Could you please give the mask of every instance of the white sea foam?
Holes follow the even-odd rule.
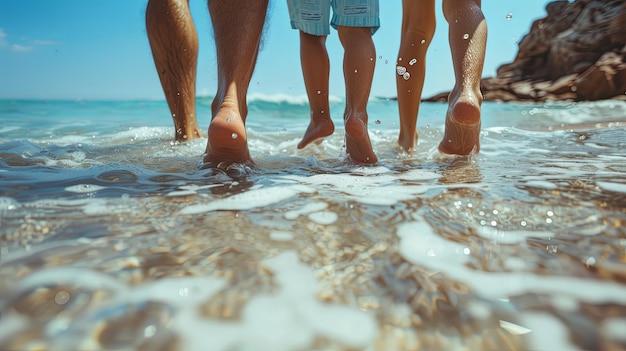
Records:
[[[247,96],[248,102],[253,102],[257,101],[268,102],[279,104],[284,103],[296,105],[308,105],[308,99],[306,95],[290,95],[282,93],[272,94],[252,93]],[[330,94],[328,99],[330,103],[336,103],[343,102],[341,98]]]
[[[532,187],[544,189],[548,189],[549,190],[558,188],[558,186],[552,182],[540,180],[530,180],[525,183],[525,185]]]
[[[293,240],[294,236],[293,233],[286,231],[275,231],[277,230],[273,231],[269,234],[270,239],[274,240],[275,241],[288,241]]]
[[[194,214],[222,210],[247,210],[271,205],[285,200],[295,196],[304,191],[310,191],[309,189],[301,186],[281,186],[277,187],[261,188],[254,189],[225,198],[212,201],[208,203],[191,205],[184,208],[179,212],[182,214]]]
[[[565,325],[557,318],[547,313],[539,312],[524,312],[519,317],[519,324],[530,332],[525,333],[527,344],[529,350],[575,350],[579,349],[569,341],[569,333]]]
[[[314,212],[323,210],[327,208],[329,204],[322,202],[312,202],[305,205],[298,209],[289,211],[284,214],[285,218],[289,220],[293,220],[302,215],[308,214]]]
[[[626,184],[607,182],[597,182],[597,185],[603,189],[608,191],[620,193],[626,193]]]
[[[286,252],[265,261],[265,265],[274,272],[279,289],[276,293],[256,295],[243,307],[242,320],[227,322],[199,317],[200,304],[206,301],[222,286],[223,282],[218,280],[205,283],[191,279],[172,278],[151,286],[142,288],[136,297],[150,298],[155,295],[178,306],[179,310],[173,322],[173,327],[182,337],[186,350],[225,351],[229,350],[288,351],[309,348],[317,335],[325,337],[352,348],[363,348],[371,344],[378,334],[378,328],[373,314],[345,306],[320,303],[316,297],[317,282],[311,269],[299,261],[295,252]],[[181,296],[181,292],[186,293],[198,291],[198,299],[188,299]],[[206,335],[211,335],[211,341],[207,342]]]
[[[485,225],[486,226],[477,226],[475,229],[478,235],[484,238],[492,240],[500,244],[517,244],[526,242],[526,238],[548,238],[554,236],[554,233],[546,231],[534,231],[512,230],[503,230],[499,228]]]
[[[318,223],[318,224],[327,225],[331,224],[337,221],[338,217],[337,213],[328,211],[323,211],[321,212],[315,212],[308,215],[308,218],[312,221]]]
[[[622,343],[626,343],[626,318],[612,318],[605,320],[602,324],[602,330],[609,340],[616,342]]]
[[[520,272],[494,273],[477,271],[466,267],[469,257],[465,246],[460,244],[448,241],[438,236],[423,218],[418,217],[416,222],[405,223],[398,227],[398,235],[401,239],[399,253],[409,261],[446,274],[451,278],[467,283],[479,295],[492,298],[500,298],[521,295],[527,292],[552,294],[570,296],[589,303],[601,303],[614,302],[626,305],[626,287],[617,283],[562,276],[542,276],[530,273]]]
[[[383,167],[378,167],[379,173],[374,170],[363,170],[363,172],[372,172],[367,175],[360,176],[356,176],[349,174],[320,174],[307,177],[294,175],[285,176],[284,178],[297,181],[298,183],[307,184],[316,188],[325,187],[337,191],[333,196],[343,196],[345,201],[356,201],[364,204],[377,205],[392,205],[400,201],[412,199],[417,194],[421,194],[430,188],[417,186],[407,187],[399,185],[390,185],[397,184],[398,176],[392,174],[388,174],[387,169]],[[408,172],[402,176],[404,180],[415,179],[424,179],[433,176],[427,172]]]

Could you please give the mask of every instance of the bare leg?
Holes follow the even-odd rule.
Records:
[[[184,141],[200,137],[201,134],[197,124],[195,112],[195,86],[198,46],[197,35],[189,9],[188,0],[148,0],[146,12],[146,28],[155,64],[175,126],[175,140]]]
[[[352,161],[358,163],[377,163],[377,157],[374,153],[368,133],[368,115],[366,109],[372,83],[375,64],[376,50],[371,35],[370,27],[352,27],[338,26],[339,37],[344,49],[344,58],[343,65],[346,90],[346,106],[344,114],[344,119],[346,134],[346,151]]]
[[[212,104],[212,118],[208,131],[208,138],[204,163],[236,162],[253,163],[249,152],[245,124],[248,111],[246,97],[250,81],[255,67],[269,0],[209,0],[208,5],[213,25],[217,56],[218,74],[218,88]]]
[[[401,42],[398,57],[397,66],[400,70],[396,76],[399,112],[400,116],[400,130],[398,143],[402,150],[409,154],[413,154],[418,135],[416,127],[424,82],[426,66],[425,62],[427,50],[435,31],[436,21],[434,0],[403,0],[403,8]],[[400,74],[404,68],[408,74]]]
[[[439,146],[440,152],[448,154],[467,155],[474,149],[477,153],[480,149],[479,140],[480,132],[482,95],[480,89],[480,82],[484,63],[487,33],[487,25],[481,9],[480,0],[443,0],[444,14],[449,25],[449,40],[452,54],[456,83],[448,99],[448,109],[446,119],[444,136]]]
[[[334,125],[330,116],[328,90],[329,92],[329,80],[330,66],[329,59],[325,44],[326,40],[326,36],[317,36],[305,33],[300,30],[300,55],[303,74],[306,89],[310,107],[310,123],[301,142],[297,145],[298,149],[302,149],[312,142],[320,143],[324,137],[331,135],[334,131]]]

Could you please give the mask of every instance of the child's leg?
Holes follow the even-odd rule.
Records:
[[[377,163],[377,158],[372,148],[367,129],[368,119],[366,108],[370,93],[374,73],[376,53],[372,37],[372,30],[368,27],[355,27],[337,26],[339,37],[345,51],[343,65],[346,90],[346,107],[344,115],[344,120],[346,132],[346,151],[352,161],[359,163]]]
[[[303,138],[297,147],[301,149],[305,147],[312,142],[319,143],[325,137],[331,135],[334,131],[334,125],[330,117],[328,92],[329,90],[329,82],[330,64],[328,55],[325,44],[327,36],[325,35],[319,36],[310,34],[300,31],[300,54],[303,76],[310,107],[310,123]]]
[[[397,63],[396,81],[397,85],[397,92],[400,120],[400,130],[398,143],[402,150],[409,154],[413,154],[418,135],[416,127],[426,68],[425,60],[428,47],[434,35],[436,23],[435,8],[434,0],[403,0],[403,7],[401,40]]]
[[[480,0],[443,0],[444,14],[449,25],[449,38],[455,75],[456,83],[448,99],[449,106],[446,118],[444,137],[439,146],[440,151],[447,154],[467,155],[475,148],[478,152],[480,148],[479,141],[481,118],[482,95],[480,89],[480,84],[485,56],[487,32],[487,25],[481,9]]]

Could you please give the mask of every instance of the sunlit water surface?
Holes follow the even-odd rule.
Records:
[[[173,128],[163,101],[95,102],[0,101],[0,350],[489,350],[617,350],[626,348],[626,103],[618,101],[548,105],[484,103],[481,153],[464,158],[443,157],[435,150],[442,136],[446,104],[423,104],[419,124],[419,142],[415,156],[400,155],[396,148],[398,129],[396,102],[374,99],[369,106],[371,138],[380,163],[362,168],[344,163],[342,101],[335,101],[331,110],[338,132],[320,145],[297,152],[296,146],[308,122],[308,108],[302,99],[252,99],[248,124],[251,153],[258,166],[254,169],[236,168],[227,172],[198,169],[206,138],[180,144],[172,143]],[[199,99],[199,122],[204,130],[210,118],[210,99]]]

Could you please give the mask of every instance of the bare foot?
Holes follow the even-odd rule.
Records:
[[[330,136],[334,131],[334,124],[330,118],[312,118],[310,123],[303,137],[303,138],[297,146],[298,149],[302,149],[311,143],[320,144],[323,140],[323,138]]]
[[[417,143],[418,136],[418,132],[416,130],[413,136],[405,134],[401,129],[398,140],[398,144],[403,152],[409,155],[413,155],[415,150],[415,146]]]
[[[445,124],[445,130],[443,139],[439,145],[439,151],[446,154],[465,155],[470,154],[474,148],[477,153],[480,149],[479,139],[481,124],[481,108],[480,110],[481,99],[472,97],[463,96],[451,100],[447,113]]]
[[[377,157],[373,151],[367,128],[367,115],[365,113],[358,115],[350,115],[344,118],[346,134],[346,152],[351,160],[356,163],[363,164],[372,164],[378,162]]]
[[[254,164],[250,155],[247,143],[247,137],[244,122],[237,111],[233,108],[222,106],[212,120],[208,129],[208,139],[204,158],[202,162],[217,165],[223,162],[230,163],[243,163]]]

